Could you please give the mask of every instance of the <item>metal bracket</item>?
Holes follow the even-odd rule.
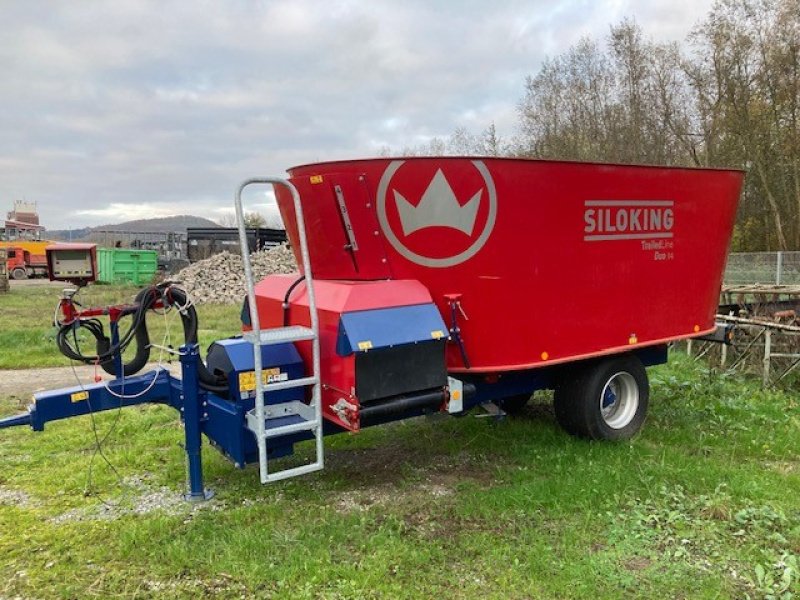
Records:
[[[498,405],[493,402],[480,403],[480,407],[484,409],[487,413],[474,415],[477,418],[492,418],[496,420],[500,420],[506,417],[507,413],[501,409]]]

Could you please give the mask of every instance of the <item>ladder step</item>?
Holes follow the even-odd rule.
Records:
[[[278,437],[304,431],[314,431],[319,424],[315,421],[302,421],[285,425],[281,425],[271,426],[270,420],[267,420],[265,424],[266,426],[264,435],[266,439]]]
[[[263,483],[267,483],[281,480],[317,471],[322,469],[324,465],[319,462],[316,462],[271,473],[268,473],[266,479],[261,482]]]
[[[255,408],[246,413],[246,426],[258,439],[262,431],[264,439],[280,436],[299,431],[313,430],[316,426],[321,424],[321,420],[317,418],[316,412],[313,407],[298,401],[288,403],[265,406],[265,417],[260,427]]]
[[[254,331],[244,333],[243,338],[253,344],[270,345],[292,342],[312,340],[315,338],[314,331],[308,327],[300,326],[289,326],[270,329],[262,329],[258,334]]]
[[[289,389],[314,385],[318,382],[318,378],[313,376],[311,377],[307,377],[284,381],[268,383],[264,385],[264,390],[267,392]]]

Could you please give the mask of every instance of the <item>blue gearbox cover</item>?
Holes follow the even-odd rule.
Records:
[[[412,343],[446,338],[448,334],[447,328],[436,306],[432,303],[348,312],[340,315],[336,351],[341,356],[347,356],[355,352],[365,352],[373,349],[390,347]]]
[[[255,382],[253,345],[241,337],[215,341],[209,348],[207,356],[208,370],[215,374],[223,374],[227,377],[229,385],[229,396],[231,400],[247,400],[255,397]],[[263,379],[265,383],[284,381],[305,377],[305,366],[293,343],[280,344],[261,346]],[[265,402],[270,404],[304,399],[304,388],[285,389],[265,393]]]

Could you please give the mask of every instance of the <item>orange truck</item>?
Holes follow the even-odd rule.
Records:
[[[47,276],[47,265],[45,248],[53,242],[47,241],[13,241],[9,242],[0,242],[0,247],[5,247],[7,251],[7,272],[10,278],[20,280],[40,276]]]

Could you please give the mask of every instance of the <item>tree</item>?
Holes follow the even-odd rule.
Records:
[[[783,249],[800,246],[800,71],[800,3],[796,0],[719,0],[692,37],[697,53],[692,70],[705,124],[710,164],[731,164],[747,168],[748,174],[744,199],[739,212],[739,222],[748,224],[749,235],[740,237],[744,243],[753,243],[762,248]]]
[[[261,228],[266,226],[266,220],[263,215],[257,212],[249,212],[244,214],[244,219],[245,227],[250,228]]]
[[[528,77],[519,107],[520,134],[514,151],[523,156],[616,162],[741,168],[747,170],[745,189],[738,216],[734,242],[735,250],[756,250],[800,248],[800,0],[717,0],[706,18],[689,37],[691,54],[684,54],[676,43],[658,43],[648,40],[635,22],[626,20],[612,27],[604,45],[587,37],[558,57],[547,59],[536,75]]]
[[[611,28],[605,47],[586,37],[563,55],[546,61],[537,75],[527,79],[525,95],[519,106],[522,136],[517,151],[525,156],[657,164],[686,164],[692,161],[689,113],[685,107],[689,83],[682,70],[679,52],[675,44],[659,44],[646,40],[639,26],[633,21],[626,20]]]
[[[244,219],[245,227],[250,228],[258,228],[266,226],[266,220],[264,216],[259,213],[254,211],[255,212],[249,212],[244,214]],[[238,225],[235,213],[229,213],[220,218],[219,221],[220,225],[224,227],[237,227]]]

